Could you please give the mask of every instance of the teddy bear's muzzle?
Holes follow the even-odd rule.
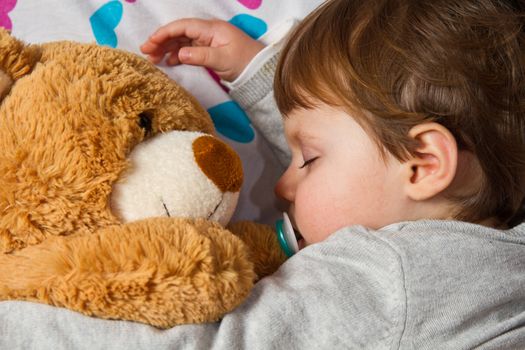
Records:
[[[204,218],[219,222],[225,226],[234,213],[243,179],[242,165],[239,156],[226,144],[213,136],[199,132],[179,131],[171,131],[156,136],[137,145],[129,155],[130,166],[113,187],[111,198],[111,211],[124,222],[160,216]]]

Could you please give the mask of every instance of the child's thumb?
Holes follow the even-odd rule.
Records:
[[[203,66],[212,69],[217,69],[221,61],[218,56],[218,52],[214,48],[208,47],[184,47],[179,50],[178,57],[181,63],[186,64],[192,65]]]

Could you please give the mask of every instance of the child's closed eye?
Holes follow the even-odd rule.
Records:
[[[303,162],[305,163],[299,167],[301,169],[309,165],[317,159],[320,157],[314,157],[309,159]]]

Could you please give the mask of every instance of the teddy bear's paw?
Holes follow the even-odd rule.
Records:
[[[250,253],[250,258],[253,262],[255,271],[259,279],[271,274],[277,270],[285,261],[286,257],[277,240],[275,230],[271,226],[245,221],[231,224],[227,227],[246,244]]]
[[[131,320],[165,328],[179,324],[215,321],[240,304],[252,288],[255,278],[255,274],[244,243],[217,223],[201,219],[152,218],[128,224],[111,226],[91,235],[50,238],[38,246],[31,246],[12,255],[0,255],[0,286],[6,286],[0,293],[0,297],[30,300],[68,308],[85,314],[103,318]]]
[[[246,253],[245,244],[217,223],[201,219],[154,218],[131,223],[117,229],[122,233],[108,231],[100,240],[103,244],[96,249],[101,254],[113,252],[112,260],[120,265],[109,280],[106,276],[109,301],[113,306],[105,305],[103,311],[113,309],[116,313],[110,318],[127,319],[146,323],[163,328],[183,323],[195,323],[215,321],[240,304],[252,288],[255,277],[253,266]],[[112,266],[106,260],[100,266]],[[117,245],[119,253],[115,253]]]

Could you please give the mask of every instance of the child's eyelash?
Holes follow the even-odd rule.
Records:
[[[307,166],[320,157],[314,157],[310,159],[305,161],[304,164],[299,167],[301,169]]]

